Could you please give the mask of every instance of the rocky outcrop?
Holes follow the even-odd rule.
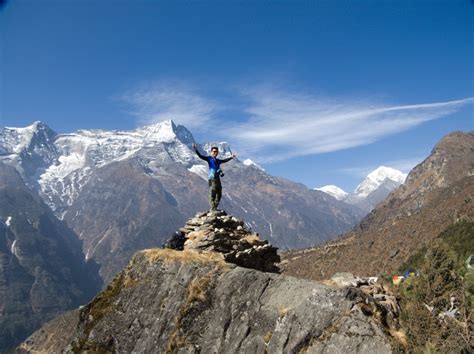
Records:
[[[277,248],[272,246],[265,240],[260,240],[258,233],[252,233],[242,220],[230,215],[223,211],[218,210],[208,212],[198,213],[194,218],[190,219],[180,231],[184,233],[186,240],[184,248],[189,250],[204,251],[214,251],[222,254],[225,261],[236,264],[243,267],[255,269],[268,272],[279,272],[279,268],[274,264],[279,262],[280,258],[277,252]]]
[[[223,253],[208,251],[149,249],[137,253],[127,267],[90,303],[78,311],[66,315],[53,321],[32,336],[19,347],[18,352],[131,352],[154,353],[172,352],[207,353],[273,353],[305,351],[309,353],[340,353],[344,352],[365,353],[391,353],[390,344],[379,322],[372,316],[365,314],[363,306],[368,300],[361,293],[346,287],[327,286],[320,283],[241,267],[225,262]]]

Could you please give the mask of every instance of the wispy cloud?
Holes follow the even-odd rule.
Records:
[[[191,129],[201,127],[213,119],[213,117],[219,109],[219,104],[215,101],[209,98],[199,94],[187,84],[180,82],[169,82],[144,86],[140,88],[127,92],[120,98],[125,102],[131,105],[132,109],[131,113],[138,118],[138,125],[147,125],[170,119]]]
[[[423,104],[393,106],[379,103],[337,101],[325,100],[309,95],[282,92],[264,89],[252,91],[249,95],[252,103],[244,110],[249,116],[248,120],[233,127],[230,132],[232,137],[246,152],[259,151],[259,162],[271,162],[301,156],[335,151],[368,144],[393,134],[410,129],[422,123],[445,116],[458,110],[463,106],[474,102],[474,97],[453,101]]]
[[[413,128],[425,122],[447,116],[463,107],[474,102],[474,97],[451,101],[408,105],[392,105],[385,103],[363,100],[331,99],[294,91],[293,92],[267,87],[250,88],[226,91],[227,102],[203,94],[189,85],[181,82],[170,81],[163,83],[145,86],[128,92],[121,99],[132,106],[132,114],[136,116],[140,125],[150,124],[169,119],[184,125],[193,131],[199,130],[202,134],[215,135],[215,130],[222,134],[221,138],[231,141],[234,148],[242,156],[250,156],[258,162],[265,163],[284,160],[295,157],[338,151],[372,143],[391,135]],[[232,119],[224,113],[232,102]],[[404,171],[408,168],[391,166]]]

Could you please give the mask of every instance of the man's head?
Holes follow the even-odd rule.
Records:
[[[219,151],[218,148],[218,147],[213,146],[211,149],[211,155],[213,156],[217,156]]]

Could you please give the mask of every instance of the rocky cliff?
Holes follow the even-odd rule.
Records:
[[[304,351],[312,353],[328,352],[391,353],[390,341],[385,332],[388,311],[354,284],[342,286],[335,281],[328,285],[281,275],[274,272],[265,272],[254,268],[272,269],[278,260],[276,249],[250,231],[240,219],[219,212],[215,214],[202,213],[189,220],[183,229],[187,239],[183,251],[168,249],[150,249],[138,252],[125,269],[118,274],[105,290],[86,306],[57,318],[38,331],[18,348],[18,352],[135,352],[158,353],[166,352],[219,353],[293,352]],[[253,253],[252,259],[245,257],[245,253]],[[367,310],[372,304],[374,311]]]

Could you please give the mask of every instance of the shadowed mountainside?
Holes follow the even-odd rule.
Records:
[[[27,187],[18,173],[14,168],[0,163],[0,338],[0,352],[5,352],[25,338],[42,324],[63,312],[86,302],[101,288],[101,282],[97,272],[97,265],[93,262],[85,263],[80,240],[63,222],[59,221],[37,195],[33,194]]]

